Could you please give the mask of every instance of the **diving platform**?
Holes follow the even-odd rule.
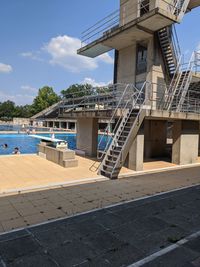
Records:
[[[37,135],[28,135],[31,137],[45,141],[52,142],[52,143],[56,143],[65,142],[65,140],[63,140],[55,138],[43,136]]]
[[[38,135],[30,135],[31,137],[42,140],[38,146],[38,155],[43,158],[50,161],[55,163],[65,168],[76,167],[78,166],[78,161],[75,157],[75,151],[68,149],[68,145],[66,141],[64,140],[59,139],[55,138],[42,136]]]
[[[175,23],[180,23],[185,13],[189,12],[192,9],[200,6],[200,0],[194,0],[179,1],[161,0],[157,1],[153,0],[131,0],[126,1],[121,1],[120,9],[113,12],[90,27],[82,33],[81,41],[82,43],[81,48],[76,52],[81,55],[93,58],[113,49],[119,50],[127,47],[131,45],[133,41],[138,42],[146,40],[156,32]]]

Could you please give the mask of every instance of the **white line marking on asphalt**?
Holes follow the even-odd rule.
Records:
[[[195,239],[196,238],[200,237],[200,231],[199,231],[195,233],[183,239],[182,239],[175,244],[174,244],[163,249],[155,253],[148,256],[143,259],[136,262],[128,266],[129,267],[140,267],[162,256],[180,247],[184,244],[188,243],[190,241]]]

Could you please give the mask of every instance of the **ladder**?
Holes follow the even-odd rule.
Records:
[[[181,53],[177,35],[176,30],[174,25],[163,28],[157,32],[158,36],[162,53],[164,61],[169,77],[172,77],[177,67],[179,56],[180,58]]]
[[[115,179],[117,178],[122,167],[126,159],[129,149],[137,134],[145,117],[146,113],[145,109],[143,109],[145,104],[145,93],[146,81],[142,87],[139,91],[136,87],[131,96],[130,95],[128,100],[124,102],[122,114],[119,120],[120,122],[118,126],[117,125],[117,130],[112,140],[107,149],[103,155],[103,160],[99,168],[99,174],[107,177],[111,179]]]

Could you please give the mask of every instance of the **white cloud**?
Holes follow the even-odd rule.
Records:
[[[5,63],[0,63],[0,73],[9,73],[13,71],[11,70],[13,70],[11,65],[3,64]]]
[[[34,87],[27,85],[23,85],[22,84],[21,89],[24,91],[30,92],[37,93],[38,89]]]
[[[37,51],[35,52],[26,52],[20,53],[21,56],[27,58],[29,58],[33,60],[40,61],[44,61],[41,57],[41,51]]]
[[[107,53],[105,53],[97,57],[97,61],[99,58],[99,60],[104,62],[108,64],[114,64],[114,59]]]
[[[87,77],[80,83],[85,84],[90,84],[94,87],[101,87],[106,86],[113,83],[111,82],[113,81],[105,82],[96,82],[94,79]]]
[[[14,94],[10,93],[10,95],[8,92],[8,94],[3,91],[0,91],[0,102],[1,102],[5,101],[10,100],[14,102],[18,105],[20,105],[31,104],[34,98],[34,96],[26,94]]]
[[[85,70],[93,70],[97,68],[99,62],[103,62],[109,64],[111,64],[113,61],[112,57],[107,53],[94,59],[79,55],[77,55],[77,51],[81,46],[81,41],[77,38],[72,37],[65,35],[63,36],[58,36],[51,39],[50,42],[43,47],[43,50],[47,52],[51,56],[50,63],[50,64],[54,65],[58,65],[72,72],[79,72]]]

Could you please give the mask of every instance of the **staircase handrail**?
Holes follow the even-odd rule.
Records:
[[[191,83],[192,76],[192,72],[196,62],[195,60],[196,58],[196,52],[193,52],[189,62],[187,66],[187,70],[186,68],[185,72],[190,74],[184,76],[183,80],[180,86],[181,90],[180,90],[179,94],[181,94],[181,96],[178,104],[176,110],[177,112],[180,111],[182,106],[184,102],[185,96],[189,87],[190,81]],[[184,85],[185,82],[185,87]]]
[[[181,50],[179,42],[177,33],[175,25],[173,23],[172,28],[172,32],[171,30],[172,36],[172,43],[174,50],[177,61],[178,61],[181,55]]]
[[[136,90],[125,103],[125,105],[121,113],[121,115],[118,121],[118,126],[117,123],[115,127],[116,129],[118,131],[116,131],[113,139],[112,142],[115,142],[117,134],[119,130],[119,124],[121,124],[121,118],[122,120],[125,114],[126,116],[126,114],[128,110],[128,108],[127,108],[130,103],[135,100],[135,102],[134,104],[133,102],[131,111],[135,106],[135,104],[136,102],[137,104],[137,101],[140,95],[140,92],[143,92],[144,86],[145,86],[147,82],[145,82],[140,90],[139,90],[133,85]],[[135,99],[135,95],[137,92],[138,94]]]
[[[128,108],[127,108],[131,101],[136,100],[132,103],[132,107],[131,109],[132,111],[135,106],[141,94],[141,92],[143,92],[145,87],[148,82],[144,82],[144,83],[141,89],[136,88],[132,83],[132,85],[138,94],[136,98],[135,97],[135,92],[133,93],[131,97],[127,100],[122,112],[121,113],[120,120],[119,118],[118,122],[119,120],[121,125],[123,123],[125,119],[125,115],[127,114],[128,110]],[[113,146],[112,145],[116,143],[116,137],[119,131],[120,125],[118,125],[118,128],[111,143],[109,145],[106,152],[104,153],[109,153],[109,149]],[[104,155],[103,161],[101,163],[97,168],[98,169],[102,166],[104,165],[106,159],[106,155]]]
[[[124,98],[124,95],[125,97],[127,91],[130,86],[130,84],[127,84],[124,91],[123,92],[123,93],[115,109],[109,122],[107,127],[106,128],[104,132],[101,136],[100,140],[98,144],[97,159],[99,159],[99,160],[103,158],[104,154],[106,151],[108,147],[109,142],[108,141],[103,151],[101,151],[101,155],[99,155],[99,148],[105,136],[108,136],[109,128],[109,124],[112,123],[113,120],[119,108],[121,103]],[[116,126],[116,124],[115,127],[113,131],[114,133]]]
[[[133,109],[137,103],[138,99],[140,99],[141,95],[144,94],[144,89],[147,83],[149,82],[145,81],[143,85],[141,89],[140,89],[138,93],[137,98],[130,99],[129,101],[133,100],[133,104],[131,110],[129,110],[129,115],[133,110]],[[138,122],[138,120],[142,111],[143,111],[143,108],[146,103],[146,99],[144,98],[143,102],[140,105],[140,107],[137,115],[135,119],[131,128],[133,128]],[[121,160],[123,153],[123,149],[122,149],[118,158],[115,164],[111,173],[111,177],[113,174],[113,172],[118,164],[120,163],[118,162],[123,160]],[[127,117],[123,119],[125,120],[120,123],[124,125],[123,126],[121,129],[119,126],[118,131],[124,131],[123,130],[129,118],[127,115]],[[118,132],[115,134],[115,138],[114,138],[112,143],[116,144],[116,137],[118,133]],[[113,144],[109,145],[112,146],[112,145]],[[128,141],[128,136],[127,139]]]
[[[164,93],[163,98],[161,102],[162,104],[163,102],[163,105],[164,109],[169,110],[171,102],[174,96],[175,91],[176,89],[174,91],[174,87],[176,88],[178,86],[178,80],[177,78],[179,77],[181,64],[182,60],[182,55],[179,56],[181,57],[179,57],[175,72],[174,73],[173,77],[168,88],[166,88],[166,92]],[[167,97],[167,100],[164,99]]]

